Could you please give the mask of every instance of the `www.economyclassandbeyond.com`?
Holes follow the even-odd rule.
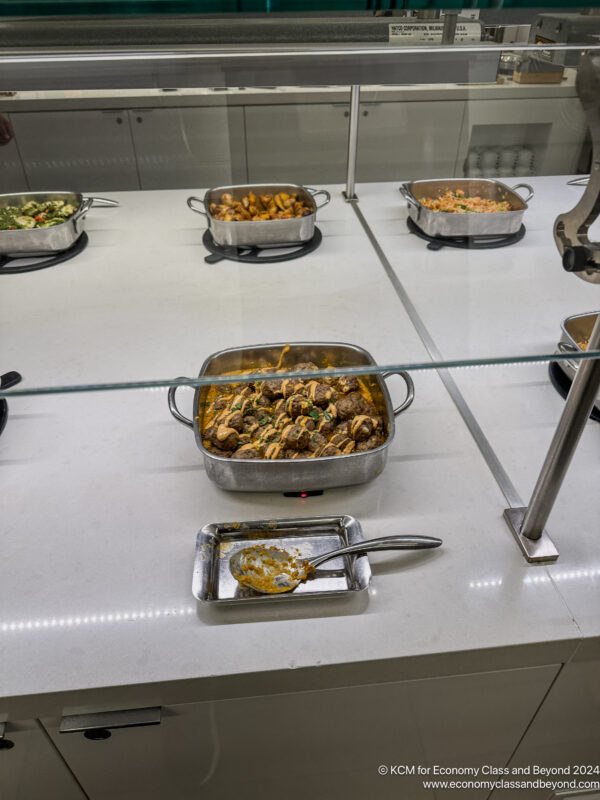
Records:
[[[600,765],[576,765],[557,767],[534,765],[522,767],[497,767],[486,765],[479,767],[447,767],[439,765],[426,766],[422,765],[383,764],[378,767],[378,773],[383,776],[397,776],[402,777],[421,776],[423,789],[459,789],[466,790],[475,789],[499,790],[522,789],[526,790],[545,789],[553,791],[591,789],[600,789]]]

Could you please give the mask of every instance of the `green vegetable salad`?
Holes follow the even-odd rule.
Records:
[[[74,214],[76,210],[75,206],[67,203],[63,200],[50,201],[39,203],[32,200],[22,206],[8,206],[0,208],[0,230],[16,230],[21,229],[44,228],[61,224]]]

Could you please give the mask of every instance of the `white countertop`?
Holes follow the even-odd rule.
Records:
[[[485,357],[554,352],[561,331],[560,323],[566,316],[600,309],[599,288],[564,271],[552,237],[554,219],[577,204],[584,188],[567,185],[568,176],[527,179],[537,191],[525,216],[527,233],[522,242],[509,248],[476,252],[447,249],[432,254],[405,231],[406,209],[396,203],[395,185],[386,185],[385,196],[388,212],[380,218],[381,184],[360,187],[360,206],[443,357]],[[522,499],[527,504],[565,403],[550,384],[547,363],[454,371],[453,377]],[[546,528],[559,549],[560,559],[548,569],[548,579],[555,581],[585,637],[600,637],[600,496],[597,489],[600,472],[600,424],[591,420],[587,425]],[[597,238],[592,228],[590,238]]]
[[[163,389],[10,399],[10,418],[0,441],[3,545],[0,572],[0,710],[16,718],[114,702],[115,698],[161,703],[295,689],[562,662],[571,657],[582,633],[563,592],[569,581],[550,581],[547,568],[527,566],[500,516],[506,503],[437,374],[415,373],[416,401],[400,419],[385,472],[369,485],[331,491],[307,500],[261,495],[224,493],[207,481],[192,434],[170,418]],[[114,194],[122,208],[94,210],[88,217],[91,245],[79,258],[46,271],[1,277],[0,331],[5,369],[18,369],[30,385],[194,375],[207,354],[224,347],[260,342],[311,339],[349,341],[365,346],[380,363],[427,358],[423,347],[351,208],[342,201],[339,187],[331,187],[335,200],[318,215],[325,241],[319,250],[301,260],[277,265],[204,264],[200,221],[185,208],[186,191]],[[208,609],[196,604],[190,590],[196,531],[206,522],[336,513],[356,515],[368,537],[401,532],[441,536],[445,546],[432,554],[374,554],[372,588],[351,600],[303,602],[265,608]],[[398,259],[413,275],[425,243],[404,235]],[[391,224],[403,214],[396,186],[380,185],[378,198],[390,192],[382,225]],[[430,278],[431,297],[446,290],[453,278],[445,272],[446,289]],[[362,211],[369,216],[368,187],[359,187]],[[509,252],[515,265],[529,238]],[[578,311],[565,300],[559,317]],[[564,541],[560,563],[568,557],[569,543]],[[235,688],[226,678],[244,675]],[[428,255],[433,272],[439,253]],[[389,380],[393,398],[402,390]],[[542,242],[550,259],[554,245]],[[494,381],[494,369],[480,373]]]

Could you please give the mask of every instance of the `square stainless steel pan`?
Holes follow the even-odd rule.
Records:
[[[92,206],[118,206],[119,202],[105,198],[85,197],[81,194],[70,192],[36,192],[32,193],[13,193],[0,195],[0,208],[8,206],[21,206],[32,200],[39,203],[63,199],[65,203],[73,205],[76,209],[75,213],[61,224],[45,228],[22,229],[9,231],[0,231],[0,255],[17,257],[38,256],[59,252],[70,248],[85,229],[85,216]]]
[[[207,191],[202,199],[192,196],[186,201],[191,210],[205,216],[214,241],[218,245],[230,247],[259,246],[273,247],[296,244],[308,241],[313,237],[317,210],[330,202],[330,193],[323,189],[318,190],[291,184],[249,184],[217,187]],[[262,194],[297,193],[300,200],[313,210],[311,214],[300,218],[248,221],[226,221],[215,219],[209,209],[211,203],[220,203],[221,194],[228,193],[233,195],[234,200],[241,201],[250,191],[258,195]],[[315,197],[323,195],[325,199],[321,204],[316,203]],[[196,204],[204,205],[203,209]]]
[[[304,599],[342,596],[365,590],[369,585],[371,572],[367,556],[341,556],[327,563],[327,568],[316,570],[315,577],[301,584],[292,592],[275,595],[261,594],[240,585],[231,574],[228,561],[241,548],[256,545],[278,546],[302,557],[313,557],[337,548],[364,541],[361,526],[352,516],[339,516],[218,523],[208,524],[202,528],[197,537],[192,589],[194,596],[203,603],[225,604],[289,602]]]
[[[561,338],[558,344],[558,351],[562,353],[577,352],[581,352],[578,342],[589,338],[597,318],[600,311],[593,311],[569,316],[561,321]],[[574,380],[580,361],[561,360],[556,362],[569,378]],[[596,399],[595,405],[600,411],[600,391]]]
[[[272,460],[256,459],[237,460],[216,455],[205,448],[202,442],[204,403],[210,386],[201,386],[195,389],[190,419],[183,415],[177,407],[175,400],[176,387],[170,387],[168,395],[169,409],[177,420],[194,431],[196,443],[202,455],[207,476],[223,489],[234,491],[278,492],[316,490],[365,483],[381,473],[387,463],[388,450],[395,433],[395,417],[410,406],[414,397],[414,386],[408,373],[400,372],[371,376],[370,387],[378,412],[383,418],[387,437],[382,445],[369,451],[344,455],[297,460],[291,459]],[[320,367],[334,366],[339,367],[369,365],[375,365],[373,358],[366,350],[352,344],[319,342],[290,343],[283,367],[300,362],[312,361]],[[284,343],[235,348],[221,351],[208,357],[201,368],[199,377],[226,374],[238,370],[256,369],[278,363]],[[404,379],[407,389],[406,400],[394,410],[384,379],[392,374],[398,374]]]
[[[399,190],[407,201],[409,216],[422,231],[428,236],[451,237],[499,235],[515,233],[520,229],[529,200],[533,197],[534,191],[530,185],[522,183],[510,188],[499,181],[491,179],[482,179],[452,178],[450,179],[421,180],[403,184]],[[461,213],[433,211],[422,204],[421,199],[429,197],[439,197],[449,189],[453,191],[462,190],[468,196],[477,196],[487,199],[498,201],[508,200],[513,210],[504,212]],[[517,188],[526,188],[530,194],[524,199],[515,192]]]

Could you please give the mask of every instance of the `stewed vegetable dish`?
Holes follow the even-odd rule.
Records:
[[[265,377],[252,383],[212,385],[208,390],[203,408],[199,409],[202,441],[205,448],[216,455],[236,459],[301,459],[343,455],[371,450],[383,444],[387,437],[386,421],[377,410],[366,378],[349,376],[313,379],[278,379],[275,373],[286,371],[310,371],[319,369],[313,362],[299,362],[283,371],[277,367],[239,372],[234,374],[264,373]]]
[[[454,191],[448,189],[445,193],[436,198],[428,197],[420,198],[420,203],[427,208],[434,211],[461,213],[489,213],[511,211],[512,209],[508,201],[501,201],[491,200],[478,196],[468,197],[463,190],[458,189]]]
[[[76,212],[76,207],[62,200],[49,201],[40,203],[32,200],[21,206],[8,206],[0,208],[0,230],[14,230],[52,227],[63,223]]]
[[[262,220],[285,219],[308,216],[314,212],[314,207],[307,205],[304,201],[299,199],[297,193],[291,193],[281,192],[274,195],[269,194],[257,195],[251,191],[239,201],[234,199],[232,193],[225,193],[221,196],[219,204],[211,202],[209,209],[212,216],[216,219],[224,221],[257,221]]]

